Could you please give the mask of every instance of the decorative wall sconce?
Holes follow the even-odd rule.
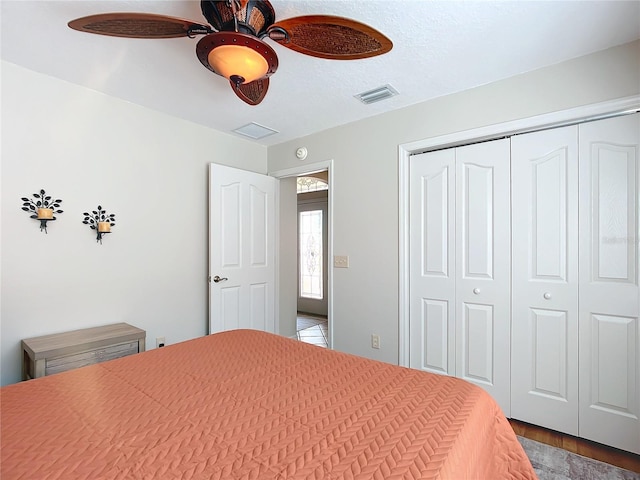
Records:
[[[22,210],[33,213],[30,218],[36,219],[40,221],[40,231],[47,233],[47,222],[56,220],[54,213],[59,214],[64,212],[59,209],[62,200],[58,199],[52,199],[53,197],[46,194],[44,189],[41,189],[39,193],[34,193],[33,196],[36,200],[25,197],[20,198],[23,202]]]
[[[109,214],[99,205],[96,210],[92,211],[91,214],[87,212],[82,213],[85,217],[82,223],[89,225],[92,230],[97,230],[97,242],[102,243],[102,237],[104,234],[111,233],[111,227],[115,225],[115,214]]]

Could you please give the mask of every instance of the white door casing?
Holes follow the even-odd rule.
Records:
[[[579,436],[640,454],[640,290],[638,280],[640,238],[639,234],[640,186],[640,114],[629,115],[580,125],[579,147],[581,160],[579,190],[580,206],[579,229],[579,273],[580,277],[579,310]]]
[[[209,269],[210,311],[209,332],[213,333],[232,329],[247,328],[275,332],[275,204],[276,178],[217,164],[210,164],[210,228],[209,249],[210,265]],[[216,282],[216,276],[222,280]]]
[[[273,177],[277,180],[320,172],[321,171],[327,171],[328,177],[328,206],[327,245],[328,251],[327,256],[328,260],[327,279],[326,290],[327,288],[327,316],[329,328],[329,335],[328,342],[329,348],[333,348],[334,344],[334,331],[336,330],[333,315],[333,269],[331,266],[334,253],[333,244],[333,220],[334,216],[333,212],[334,200],[333,194],[336,180],[336,177],[334,173],[333,160],[324,161],[305,164],[294,167],[281,170],[270,171],[269,175]],[[290,272],[282,272],[276,269],[276,274],[277,278]],[[297,291],[291,292],[297,300]],[[286,219],[280,219],[280,222],[286,222]],[[296,312],[294,310],[291,314],[295,316]],[[295,270],[290,273],[295,276]],[[292,302],[294,308],[296,302]],[[276,281],[279,285],[280,280]],[[282,295],[283,291],[278,293]]]
[[[574,435],[578,435],[578,261],[578,125],[547,130],[512,137],[512,328],[512,417],[527,422]]]

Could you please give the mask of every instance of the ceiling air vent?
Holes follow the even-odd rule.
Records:
[[[394,89],[391,85],[388,84],[366,92],[364,92],[354,96],[365,104],[369,104],[373,103],[398,95],[398,91]]]
[[[279,132],[278,131],[253,122],[252,123],[245,125],[232,131],[238,134],[255,139],[260,139]]]

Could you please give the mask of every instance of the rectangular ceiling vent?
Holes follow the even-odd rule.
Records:
[[[279,132],[278,131],[253,122],[233,130],[235,133],[254,139],[260,139]]]
[[[365,104],[369,104],[377,102],[398,95],[398,91],[394,89],[391,85],[388,84],[366,92],[364,92],[354,96]]]

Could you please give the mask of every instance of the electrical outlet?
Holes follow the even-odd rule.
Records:
[[[379,349],[380,347],[380,339],[379,335],[375,334],[372,334],[371,337],[371,347],[374,349]]]
[[[165,337],[157,337],[156,340],[156,346],[157,348],[164,347],[165,345]]]
[[[346,256],[335,255],[334,258],[334,267],[339,268],[348,268],[349,266],[349,258],[350,257]]]

